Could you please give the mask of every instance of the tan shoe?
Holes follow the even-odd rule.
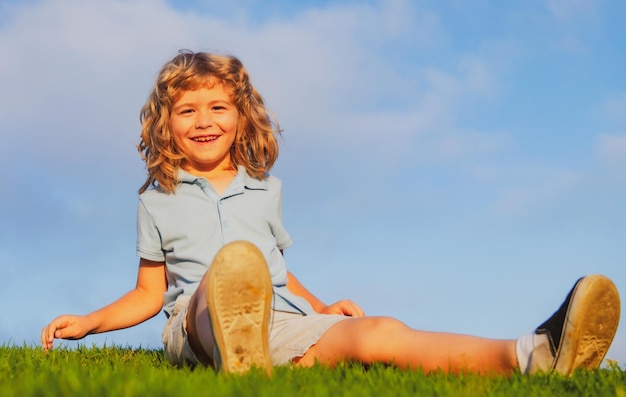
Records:
[[[272,365],[269,352],[268,339],[269,320],[273,290],[268,267],[263,255],[256,246],[248,242],[238,241],[225,245],[217,254],[209,270],[206,294],[210,319],[217,349],[216,360],[217,369],[227,373],[243,373],[254,367],[264,368],[271,375]]]
[[[612,281],[603,275],[589,275],[578,280],[559,309],[546,321],[536,329],[535,334],[547,336],[547,343],[535,347],[531,355],[527,372],[532,373],[540,371],[547,372],[554,372],[570,376],[575,369],[594,369],[599,367],[609,348],[616,332],[620,316],[620,299],[617,289]]]

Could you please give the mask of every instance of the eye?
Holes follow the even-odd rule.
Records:
[[[221,105],[217,105],[212,107],[212,110],[217,111],[221,111],[227,109],[223,106]]]
[[[184,108],[179,111],[179,114],[189,114],[193,113],[194,110],[190,108]]]

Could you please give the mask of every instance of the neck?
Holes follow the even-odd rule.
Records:
[[[237,175],[237,168],[230,166],[232,167],[219,168],[205,171],[196,169],[184,169],[188,172],[193,175],[198,177],[202,177],[208,180],[218,194],[222,195],[227,188]]]

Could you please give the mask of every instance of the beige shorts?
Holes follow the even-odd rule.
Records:
[[[321,337],[331,326],[349,317],[338,315],[328,315],[320,314],[305,316],[300,314],[277,311],[272,311],[270,324],[269,343],[271,358],[274,365],[285,365],[291,363],[293,359],[304,355],[310,348],[318,342]],[[162,338],[166,358],[174,365],[195,365],[199,363],[189,344],[186,328],[186,321],[187,309],[190,297],[180,295],[177,300],[174,309],[163,330]]]

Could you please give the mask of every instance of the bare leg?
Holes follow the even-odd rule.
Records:
[[[404,369],[415,369],[420,368],[427,372],[439,369],[445,372],[461,372],[492,373],[511,374],[517,366],[514,340],[496,340],[456,334],[427,332],[412,329],[396,319],[385,317],[363,317],[347,319],[332,326],[306,354],[295,361],[300,365],[309,366],[317,362],[329,365],[333,365],[343,361],[357,361],[365,364],[378,363],[391,364]]]
[[[213,358],[214,344],[211,326],[207,307],[206,290],[207,274],[205,274],[195,292],[192,296],[190,300],[187,312],[187,330],[190,346],[202,364],[206,366],[213,366]]]

